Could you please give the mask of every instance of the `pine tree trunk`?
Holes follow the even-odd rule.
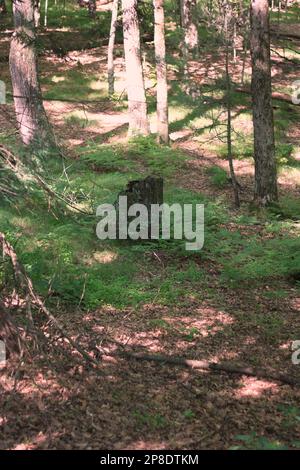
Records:
[[[118,10],[118,6],[119,0],[113,0],[112,10],[111,23],[109,40],[108,49],[108,89],[109,95],[114,95],[114,48],[116,32],[117,24]]]
[[[198,51],[198,33],[197,26],[195,20],[195,16],[196,0],[181,0],[181,13],[182,27],[184,31],[184,47],[186,52],[190,52],[197,53]]]
[[[272,104],[271,75],[270,48],[269,9],[268,0],[251,0],[251,41],[250,41],[252,65],[252,91],[253,113],[254,139],[255,181],[254,198],[258,205],[263,206],[278,199],[277,186],[277,176],[275,156],[274,129]]]
[[[139,26],[137,12],[137,0],[122,0],[123,20],[123,27],[124,45],[126,69],[127,90],[128,100],[129,126],[128,136],[143,135],[149,135],[149,125],[147,115],[147,108],[143,72],[141,58]]]
[[[164,19],[164,0],[153,0],[154,8],[154,32],[155,54],[156,65],[157,83],[157,128],[159,141],[168,144],[169,142],[168,108],[168,92],[167,77],[166,54],[165,40]]]
[[[11,42],[9,59],[16,117],[22,141],[26,145],[32,144],[39,147],[50,147],[55,146],[55,141],[53,132],[49,124],[43,105],[40,87],[38,79],[37,62],[35,42],[36,39],[34,25],[34,0],[15,0],[13,4],[13,11],[15,27]]]

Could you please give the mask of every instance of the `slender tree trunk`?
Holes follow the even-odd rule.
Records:
[[[253,113],[254,137],[255,179],[255,184],[254,197],[258,205],[263,206],[278,199],[277,184],[277,176],[275,156],[274,129],[272,104],[270,46],[269,11],[269,7],[268,0],[251,0],[250,18],[251,22],[251,35],[250,42],[252,65],[252,91]]]
[[[35,41],[34,16],[33,0],[14,0],[13,7],[15,30],[12,37],[10,48],[10,54],[9,59],[16,117],[20,133],[23,143],[27,145],[32,144],[36,146],[51,147],[55,145],[55,141],[53,133],[48,121],[43,105],[41,92],[38,77]]]
[[[35,28],[39,28],[40,24],[40,0],[34,0],[34,24]]]
[[[95,17],[96,11],[96,0],[89,0],[88,4],[88,8],[89,14],[91,17]]]
[[[0,14],[4,15],[8,12],[7,11],[5,0],[0,0]]]
[[[128,100],[129,126],[128,136],[141,135],[149,135],[149,125],[147,115],[147,110],[146,97],[143,73],[141,58],[139,26],[137,12],[137,0],[122,0],[123,20],[123,30],[126,70],[127,90]]]
[[[196,0],[181,0],[181,15],[182,27],[184,31],[184,47],[186,50],[186,52],[190,52],[197,53],[198,51],[198,31],[197,26],[195,20],[195,16]]]
[[[117,24],[118,10],[118,6],[119,0],[113,0],[112,10],[111,23],[109,40],[108,49],[108,89],[109,95],[114,95],[114,48],[116,32]]]
[[[156,65],[157,83],[157,123],[158,137],[159,141],[168,144],[169,142],[168,108],[168,90],[167,77],[166,54],[165,40],[164,19],[164,0],[153,0],[154,8],[154,32],[155,54]]]
[[[231,101],[231,79],[229,69],[229,40],[227,36],[226,41],[226,85],[227,91],[226,95],[227,113],[227,146],[228,160],[233,191],[234,195],[235,205],[238,209],[240,207],[239,190],[238,183],[235,174],[233,162],[232,147],[232,119],[231,110],[232,106]]]
[[[46,29],[48,22],[48,0],[45,0],[45,7],[44,22],[44,26]]]

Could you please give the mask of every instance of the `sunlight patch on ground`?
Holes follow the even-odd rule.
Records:
[[[128,336],[126,335],[122,335],[122,339],[118,337],[118,341],[129,346],[138,346],[146,348],[151,352],[162,352],[164,349],[161,343],[161,339],[164,335],[164,332],[160,330],[150,331],[152,332],[147,331],[138,333],[133,336],[135,337]]]
[[[42,432],[39,432],[36,437],[32,440],[28,442],[24,443],[17,444],[12,450],[32,450],[36,448],[39,445],[45,442],[48,438],[49,437]]]
[[[235,395],[237,399],[248,397],[254,398],[258,398],[267,391],[271,391],[273,393],[279,392],[279,388],[278,384],[264,380],[260,380],[254,377],[245,377],[241,379],[240,384],[241,388],[236,391]]]
[[[287,187],[296,188],[300,183],[300,169],[294,168],[284,168],[280,173],[278,180],[279,184],[281,184]]]
[[[118,254],[114,252],[107,250],[103,250],[105,251],[98,251],[93,253],[89,258],[85,260],[85,263],[89,265],[96,264],[94,263],[106,264],[110,263],[114,261],[118,258]]]
[[[130,444],[126,447],[125,446],[124,450],[145,450],[152,449],[161,450],[166,449],[166,444],[160,440],[159,441],[155,441],[147,440],[149,441],[142,440],[138,440],[140,441],[135,441]]]
[[[290,304],[292,308],[299,311],[300,313],[300,297],[298,297],[293,299],[292,299]]]
[[[89,87],[93,90],[97,91],[102,90],[106,90],[107,86],[105,81],[95,80],[94,80],[90,82]]]
[[[288,342],[281,344],[279,347],[280,350],[291,350],[291,343],[289,340]]]
[[[65,77],[59,76],[54,75],[51,80],[52,82],[57,83],[65,81]]]

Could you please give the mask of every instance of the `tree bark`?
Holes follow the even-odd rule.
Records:
[[[143,72],[141,58],[139,25],[137,13],[137,0],[122,0],[123,20],[123,28],[124,44],[126,72],[128,103],[129,123],[129,129],[128,133],[129,137],[139,135],[149,135],[149,125],[147,115],[147,110],[146,97]]]
[[[196,0],[181,0],[181,13],[182,27],[184,31],[184,47],[187,52],[191,52],[198,53],[198,31],[197,26],[195,20],[195,16]]]
[[[154,6],[154,33],[155,55],[156,64],[157,84],[157,129],[159,141],[168,144],[169,142],[168,104],[168,91],[167,76],[166,53],[165,40],[164,17],[164,0],[153,0]]]
[[[109,95],[114,95],[114,48],[116,32],[117,24],[118,10],[118,6],[119,0],[113,0],[112,11],[111,23],[109,40],[108,47],[108,91]]]
[[[11,40],[9,61],[17,123],[22,141],[26,145],[33,145],[37,147],[55,147],[55,140],[53,132],[50,126],[44,109],[38,75],[36,49],[35,43],[36,39],[34,24],[34,0],[15,0],[13,4],[13,10],[15,29]]]
[[[254,140],[255,180],[254,199],[258,205],[264,206],[278,199],[277,182],[277,174],[275,156],[275,147],[273,113],[272,104],[271,74],[270,45],[269,8],[268,0],[251,0],[250,16],[251,26],[251,33],[250,42],[252,66],[252,81],[251,85],[252,89]]]

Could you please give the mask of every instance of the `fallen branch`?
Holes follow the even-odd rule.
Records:
[[[288,38],[300,40],[300,35],[295,33],[290,33],[282,31],[278,31],[278,30],[271,29],[270,34],[273,36]]]
[[[272,98],[281,101],[286,102],[292,105],[299,106],[292,102],[291,97],[289,94],[278,92],[272,92]],[[249,89],[240,87],[235,87],[234,89],[235,91],[251,95],[251,91]]]
[[[238,366],[230,364],[220,364],[203,360],[195,360],[172,356],[159,355],[139,354],[126,351],[121,351],[118,355],[141,361],[151,361],[153,362],[171,364],[177,366],[182,366],[194,369],[217,371],[241,375],[245,375],[278,382],[294,386],[300,386],[300,378],[299,380],[288,375],[274,372],[268,372],[262,369]]]
[[[276,55],[284,60],[292,63],[298,66],[300,65],[299,61],[294,60],[284,56],[284,55],[281,54],[276,50],[272,48],[271,47],[270,51],[276,54]]]

